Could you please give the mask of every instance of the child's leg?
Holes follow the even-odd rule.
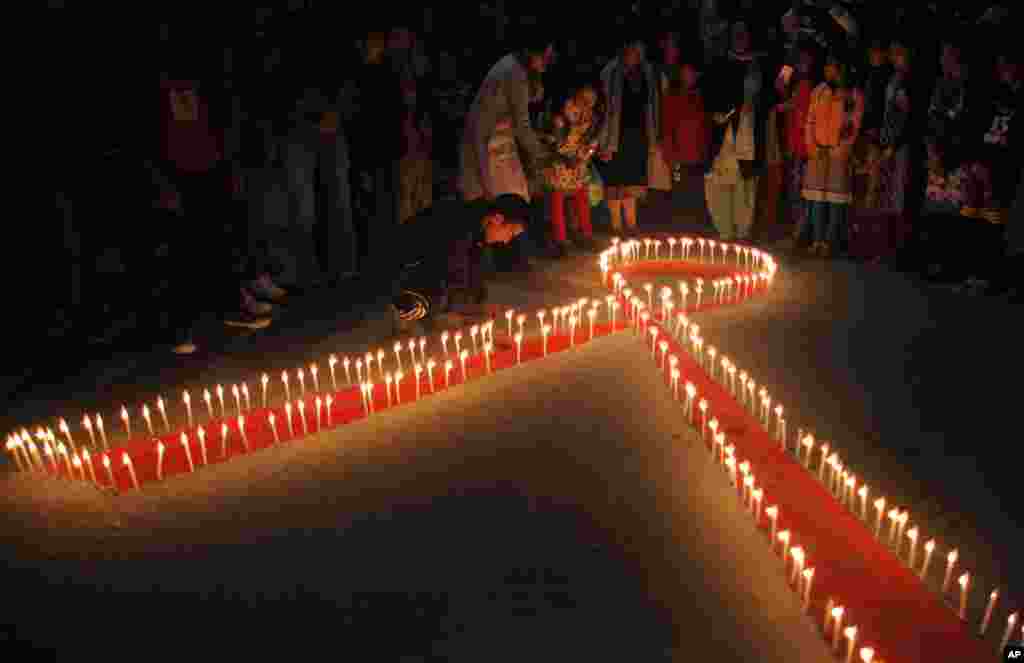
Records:
[[[590,238],[593,234],[591,219],[591,213],[590,202],[588,192],[586,187],[581,187],[574,192],[574,197],[575,207],[579,224],[579,228],[584,237]]]
[[[557,242],[566,242],[566,237],[564,192],[559,190],[555,190],[551,192],[551,211],[552,231],[553,239]]]

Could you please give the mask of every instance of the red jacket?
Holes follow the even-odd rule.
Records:
[[[810,105],[811,95],[814,85],[808,80],[804,79],[799,82],[791,97],[792,109],[786,113],[786,141],[787,151],[800,159],[808,159],[808,153],[805,132]]]
[[[708,158],[711,135],[711,129],[709,119],[704,107],[703,97],[698,91],[679,94],[665,93],[662,98],[661,120],[662,124],[662,145],[665,159],[670,163],[696,164],[704,162]]]

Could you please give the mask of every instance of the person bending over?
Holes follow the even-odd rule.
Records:
[[[484,248],[490,245],[505,245],[522,234],[531,210],[525,199],[516,194],[503,194],[491,201],[480,199],[473,201],[439,201],[419,213],[402,226],[394,250],[395,275],[393,285],[392,309],[396,332],[409,333],[418,323],[429,329],[435,322],[438,315],[451,311],[453,295],[459,291],[468,294],[473,305],[481,306],[486,298],[486,287],[482,276],[481,263]]]

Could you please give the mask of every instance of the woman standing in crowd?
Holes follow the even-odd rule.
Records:
[[[807,223],[807,206],[802,195],[803,182],[806,171],[808,155],[806,132],[807,116],[810,108],[811,94],[819,79],[817,67],[818,50],[812,41],[804,40],[797,44],[794,65],[783,69],[776,81],[776,88],[780,97],[785,100],[781,105],[784,115],[785,187],[785,198],[787,205],[787,222],[791,225],[794,240],[798,241],[805,235]]]
[[[813,229],[814,241],[811,252],[824,257],[845,249],[847,235],[847,214],[852,195],[851,153],[859,134],[863,113],[863,94],[848,81],[848,63],[835,49],[827,58],[824,71],[825,80],[813,90],[807,117],[806,132],[808,159],[802,194],[808,205],[809,224]]]
[[[752,38],[746,24],[740,20],[732,26],[732,48],[714,67],[708,77],[714,86],[711,109],[715,125],[710,169],[705,178],[705,196],[713,224],[722,240],[749,239],[753,224],[759,171],[764,159],[764,100],[762,63],[752,50]]]
[[[666,73],[662,101],[662,132],[661,139],[662,151],[673,173],[673,180],[678,181],[698,170],[701,177],[708,157],[711,139],[711,126],[705,108],[704,98],[699,86],[700,78],[700,63],[697,57],[681,58],[679,65]]]
[[[621,232],[625,218],[626,233],[631,236],[637,232],[637,200],[645,195],[649,186],[664,190],[671,189],[670,175],[657,147],[660,134],[660,83],[653,67],[645,58],[643,43],[639,37],[631,36],[623,41],[619,55],[607,64],[600,75],[607,106],[607,113],[598,136],[601,163],[598,168],[606,187],[606,197],[610,209],[613,231]]]

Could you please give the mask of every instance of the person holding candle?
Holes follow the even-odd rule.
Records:
[[[492,201],[439,201],[403,225],[394,253],[395,277],[392,305],[397,332],[407,334],[418,320],[435,321],[437,315],[447,313],[454,308],[451,301],[452,266],[463,269],[466,287],[481,304],[486,294],[479,264],[484,246],[506,244],[522,233],[531,209],[526,200],[514,194],[502,194]]]
[[[583,248],[594,248],[593,233],[590,220],[590,202],[587,187],[590,162],[596,148],[596,134],[600,124],[597,89],[588,83],[571,89],[565,100],[559,106],[560,112],[552,117],[539,135],[549,149],[541,167],[544,184],[550,197],[552,234],[556,249],[556,257],[564,256],[567,239],[565,212],[566,197],[570,197],[581,235],[575,242]]]
[[[863,112],[863,94],[849,82],[849,67],[844,52],[834,48],[827,57],[824,76],[825,81],[817,86],[812,93],[805,134],[809,159],[802,189],[803,198],[808,202],[808,217],[814,233],[813,253],[825,257],[844,248],[847,230],[847,210],[852,197],[850,159],[853,147],[858,138]]]

